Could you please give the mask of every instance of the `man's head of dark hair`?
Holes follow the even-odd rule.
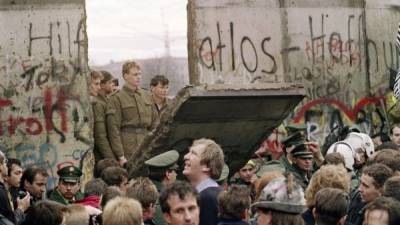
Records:
[[[19,159],[13,158],[8,158],[7,164],[8,172],[8,176],[12,175],[11,174],[13,164],[14,165],[18,165],[16,166],[22,167],[21,161]]]
[[[391,197],[399,201],[400,201],[400,176],[395,176],[390,178],[385,182],[383,190],[383,195],[387,197]]]
[[[119,186],[124,180],[124,178],[128,179],[128,174],[126,170],[120,167],[108,167],[102,172],[101,177],[105,183],[109,186],[114,186],[112,185]]]
[[[391,125],[390,134],[393,134],[393,129],[397,127],[398,128],[400,128],[400,123],[395,123]]]
[[[324,164],[329,164],[338,165],[343,164],[341,165],[345,166],[345,161],[343,155],[337,152],[333,152],[328,154],[325,156],[325,158]]]
[[[120,166],[117,160],[110,158],[106,158],[101,160],[96,163],[94,173],[94,177],[98,178],[99,177],[100,177],[104,169],[108,168],[109,167],[118,167]]]
[[[181,181],[177,181],[167,186],[161,191],[160,197],[160,201],[161,209],[163,213],[169,213],[170,211],[170,207],[168,203],[168,200],[170,196],[175,195],[179,197],[179,199],[183,200],[188,196],[192,196],[197,199],[196,200],[198,205],[199,205],[199,201],[197,192],[189,183]]]
[[[124,194],[118,187],[114,186],[111,186],[106,188],[101,199],[100,205],[103,210],[105,206],[111,199],[112,199],[118,196],[124,196]]]
[[[160,85],[164,86],[169,84],[169,81],[165,76],[161,75],[157,75],[153,77],[150,82],[150,86],[153,87],[157,86],[158,84],[162,84]]]
[[[383,186],[387,179],[388,179],[393,175],[393,171],[387,166],[381,163],[375,163],[365,167],[362,172],[362,174],[368,175],[370,177],[374,180],[373,183],[373,184],[376,188],[380,188]]]
[[[25,225],[61,225],[62,222],[64,217],[64,213],[68,209],[64,206],[56,202],[52,201],[39,201],[33,206],[28,209],[25,220],[22,224]]]
[[[384,149],[382,150],[377,152],[373,158],[370,158],[372,159],[368,161],[368,164],[381,163],[387,166],[393,170],[394,172],[399,171],[400,171],[400,151],[395,150],[391,149]]]
[[[400,223],[400,202],[393,199],[393,198],[380,196],[370,203],[365,207],[365,220],[365,224],[369,224],[368,217],[369,213],[374,210],[382,211],[386,211],[388,214],[388,225],[399,225]]]
[[[219,194],[218,198],[219,210],[220,217],[224,219],[232,219],[241,220],[244,214],[245,210],[250,208],[251,199],[250,196],[250,192],[248,187],[244,185],[232,185],[228,190],[223,192]]]
[[[389,141],[390,142],[385,142],[379,145],[375,148],[375,152],[377,152],[384,149],[390,149],[399,151],[400,150],[399,146],[394,143]]]
[[[103,79],[101,80],[101,84],[104,84],[108,82],[109,81],[114,79],[113,75],[107,71],[103,70],[101,71],[100,71],[103,76]]]
[[[324,188],[317,192],[315,199],[315,207],[314,216],[317,224],[324,225],[336,225],[340,219],[346,215],[349,205],[349,197],[347,193],[342,190],[334,188]]]
[[[33,183],[36,175],[39,174],[40,174],[45,177],[48,177],[48,173],[47,172],[44,168],[36,166],[30,166],[24,171],[22,176],[21,179],[21,188],[24,188],[24,184],[26,180],[28,182],[31,184]]]
[[[107,185],[103,180],[99,178],[95,178],[87,182],[84,188],[84,196],[86,197],[94,195],[99,196],[101,196],[104,192],[107,187]]]
[[[158,168],[150,167],[148,170],[148,177],[153,180],[157,181],[162,182],[165,177],[167,172],[171,170],[170,169],[166,167],[162,168]]]

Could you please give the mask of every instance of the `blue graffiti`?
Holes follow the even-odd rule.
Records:
[[[58,155],[56,148],[53,144],[45,143],[44,143],[39,146],[39,151],[36,151],[35,146],[32,144],[20,145],[15,148],[16,152],[16,158],[20,159],[22,163],[24,166],[29,165],[39,165],[50,168],[54,167],[57,163]]]

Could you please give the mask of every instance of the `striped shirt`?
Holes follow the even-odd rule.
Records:
[[[399,50],[400,50],[400,24],[399,22],[399,27],[397,32],[396,45]]]

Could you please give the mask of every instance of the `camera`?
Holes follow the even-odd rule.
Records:
[[[25,198],[27,194],[27,192],[21,190],[19,191],[18,192],[18,197],[21,199]]]

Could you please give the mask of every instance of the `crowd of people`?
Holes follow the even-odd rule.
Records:
[[[57,176],[57,186],[51,190],[47,189],[49,175],[45,169],[35,165],[24,168],[19,159],[9,158],[0,150],[0,225],[167,225],[342,225],[346,224],[361,225],[400,225],[400,124],[393,124],[391,131],[391,141],[377,145],[367,134],[355,129],[349,129],[347,135],[323,149],[318,143],[307,140],[306,126],[299,124],[285,126],[286,136],[282,143],[284,147],[280,153],[272,152],[267,148],[262,148],[237,171],[230,171],[221,146],[213,140],[205,138],[194,140],[183,156],[173,149],[144,161],[145,169],[141,177],[129,177],[124,165],[143,139],[157,124],[157,119],[171,102],[168,98],[168,79],[160,75],[151,80],[150,91],[140,88],[141,73],[139,64],[131,61],[124,64],[122,69],[125,85],[119,90],[114,89],[114,77],[106,71],[92,71],[91,76],[91,92],[94,117],[95,161],[94,178],[86,183],[81,183],[82,171],[71,163],[58,164]],[[180,158],[184,161],[182,166],[177,165]]]

